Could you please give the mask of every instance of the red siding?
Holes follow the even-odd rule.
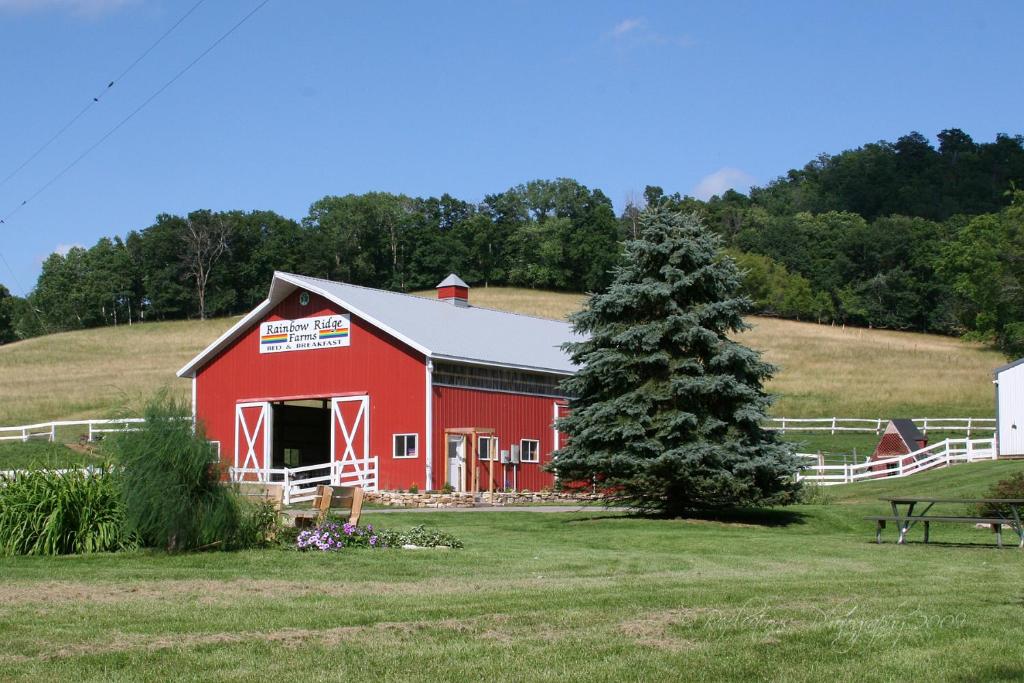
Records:
[[[443,299],[457,298],[461,299],[468,300],[468,288],[456,286],[446,286],[438,288],[437,293],[437,299]]]
[[[499,440],[498,450],[509,449],[511,444],[518,444],[521,439],[539,440],[539,463],[522,463],[518,469],[518,488],[536,491],[553,486],[554,476],[540,468],[550,462],[554,444],[553,422],[556,399],[471,389],[434,386],[433,391],[434,402],[433,413],[433,488],[440,488],[445,483],[445,428],[493,428]],[[485,492],[488,487],[488,461],[478,461],[480,489]],[[496,461],[494,483],[495,489],[504,488],[504,477],[501,464]],[[512,466],[507,467],[508,482],[512,482]]]
[[[259,327],[257,323],[202,369],[196,377],[197,414],[211,440],[221,441],[222,462],[234,464],[234,406],[238,401],[293,397],[327,397],[368,393],[370,400],[370,454],[380,457],[380,488],[407,488],[410,484],[425,485],[425,371],[423,355],[352,315],[350,336],[351,344],[347,347],[265,354],[259,354]],[[297,291],[274,309],[264,320],[281,320],[343,313],[347,312],[319,296],[311,294],[308,306],[300,306]],[[414,459],[394,460],[392,452],[392,435],[398,433],[419,434],[420,456]]]

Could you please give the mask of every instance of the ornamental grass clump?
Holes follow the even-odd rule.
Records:
[[[133,547],[136,539],[126,531],[116,476],[108,467],[85,470],[69,470],[37,469],[16,471],[13,475],[0,477],[0,555],[58,555],[117,551]]]
[[[127,528],[144,546],[176,551],[207,548],[234,549],[254,546],[265,542],[271,530],[266,528],[268,516],[256,506],[247,504],[232,490],[221,483],[218,453],[205,438],[199,426],[194,432],[189,410],[179,402],[160,396],[146,407],[145,420],[138,431],[117,434],[112,440],[112,449],[121,467],[122,497]]]

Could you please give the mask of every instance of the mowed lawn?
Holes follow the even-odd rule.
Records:
[[[767,388],[779,396],[773,413],[793,417],[990,417],[995,414],[991,370],[1005,361],[1001,355],[980,346],[942,336],[836,327],[752,316],[753,329],[739,336],[742,341],[758,349],[781,370]],[[225,318],[203,322],[195,321],[166,322],[90,330],[46,336],[0,347],[0,426],[40,421],[137,415],[147,398],[163,387],[184,400],[190,396],[190,382],[176,378],[173,373],[238,319]],[[470,291],[476,305],[561,319],[582,305],[583,295],[481,286]]]
[[[635,519],[597,510],[568,514],[521,512],[367,514],[366,522],[401,527],[424,522],[457,533],[466,543],[465,550],[360,550],[327,555],[278,550],[169,556],[158,553],[0,560],[0,680],[198,680],[625,681],[676,680],[879,681],[887,680],[1006,681],[1024,679],[1024,666],[1016,646],[1024,637],[1024,552],[1012,547],[996,551],[991,533],[952,524],[933,528],[935,544],[875,545],[872,525],[860,516],[884,511],[876,497],[897,491],[951,495],[980,495],[997,479],[1024,468],[1021,462],[966,464],[904,480],[841,486],[823,495],[826,504],[797,506],[768,514],[762,522],[748,515],[725,521]]]

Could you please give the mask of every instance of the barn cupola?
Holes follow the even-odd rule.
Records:
[[[469,286],[460,278],[456,274],[452,273],[436,286],[438,299],[457,306],[466,307],[469,305],[468,300]]]

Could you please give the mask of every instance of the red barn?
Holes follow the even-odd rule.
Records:
[[[554,422],[567,405],[558,383],[573,372],[573,364],[559,346],[575,338],[568,323],[470,306],[468,285],[453,274],[440,283],[436,300],[280,272],[274,275],[268,298],[180,370],[177,376],[193,378],[193,414],[218,449],[232,479],[287,483],[294,490],[317,483],[358,484],[368,489],[440,489],[447,484],[457,491],[512,488],[537,490],[553,485],[553,476],[542,469],[560,443]]]
[[[907,455],[928,446],[927,439],[918,429],[911,419],[891,419],[888,424],[879,443],[870,458],[871,461],[891,459],[901,455]],[[897,463],[893,463],[876,465],[870,468],[874,471],[884,471],[888,469],[897,469]],[[903,464],[908,465],[914,462],[914,457],[903,458]]]

